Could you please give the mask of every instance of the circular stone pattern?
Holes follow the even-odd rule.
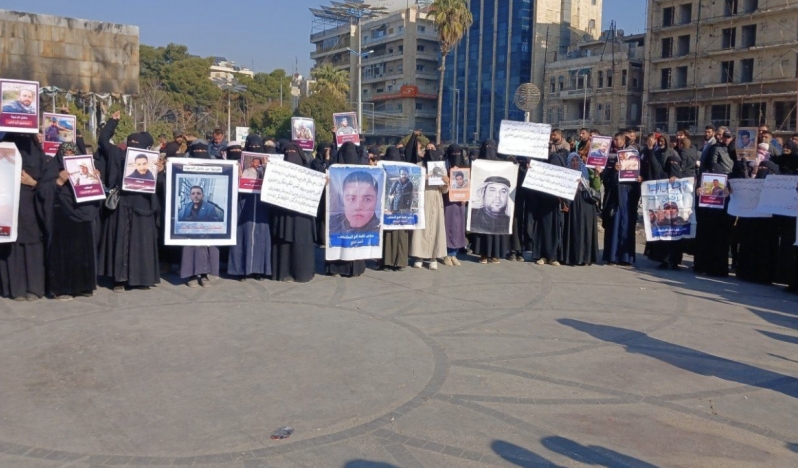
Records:
[[[389,321],[338,309],[324,309],[311,304],[257,302],[175,304],[158,307],[109,310],[37,326],[1,338],[4,395],[0,402],[0,441],[31,447],[82,454],[176,457],[238,452],[271,446],[270,433],[281,426],[294,426],[295,433],[287,443],[342,431],[378,418],[410,400],[424,388],[433,375],[433,353],[415,334]]]

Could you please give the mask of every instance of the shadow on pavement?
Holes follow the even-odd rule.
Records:
[[[492,450],[501,458],[517,466],[526,468],[551,467],[555,467],[560,466],[524,448],[505,441],[496,440],[491,443]]]
[[[354,460],[346,463],[343,468],[400,468],[395,465],[390,464],[382,462],[377,462],[365,460]]]
[[[547,449],[559,453],[576,461],[590,465],[610,467],[658,468],[656,466],[630,456],[619,453],[601,446],[584,446],[572,440],[556,436],[543,438],[541,442]]]
[[[716,377],[725,380],[775,391],[794,398],[798,398],[798,379],[792,377],[734,361],[650,337],[644,333],[623,328],[594,324],[572,319],[558,319],[558,322],[588,334],[602,341],[615,343],[625,347],[626,352],[645,355],[677,367],[700,375]]]
[[[756,330],[760,333],[768,337],[776,340],[794,344],[798,344],[798,337],[771,332],[766,331],[762,330]]]

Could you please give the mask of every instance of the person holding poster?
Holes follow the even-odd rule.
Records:
[[[446,256],[446,232],[443,199],[443,194],[447,193],[449,180],[448,175],[441,177],[445,185],[435,186],[425,183],[424,197],[425,201],[425,228],[414,232],[411,237],[410,256],[415,258],[413,268],[422,268],[424,262],[428,260],[428,269],[437,271],[438,265],[437,259]],[[425,152],[421,148],[418,139],[422,131],[415,131],[408,142],[405,151],[406,157],[409,162],[427,167],[426,161],[439,161],[443,159],[443,153],[437,149],[433,143],[428,143]]]
[[[448,266],[457,266],[462,265],[457,258],[457,253],[466,247],[468,243],[466,236],[466,200],[452,201],[454,191],[465,192],[469,195],[470,172],[463,149],[458,144],[451,144],[446,150],[446,162],[454,177],[450,179],[451,184],[448,193],[444,195],[444,212],[447,247],[447,255],[443,263]]]
[[[510,179],[500,176],[492,176],[482,179],[482,183],[478,186],[473,185],[473,178],[477,178],[476,161],[472,169],[472,201],[477,200],[478,207],[472,203],[470,212],[472,249],[475,255],[479,255],[481,264],[491,263],[496,264],[500,263],[499,259],[505,255],[509,249],[509,235],[500,233],[492,234],[484,234],[492,223],[484,222],[480,223],[480,218],[484,220],[498,218],[502,219],[500,232],[510,233],[513,211],[508,209],[511,193],[510,189],[511,183]],[[477,161],[499,161],[496,142],[491,139],[486,139],[481,145]],[[490,215],[486,213],[481,216],[475,214],[488,209],[485,204],[492,206]]]
[[[7,133],[2,140],[6,142],[0,149],[0,205],[5,201],[3,195],[15,192],[19,193],[16,242],[0,243],[0,297],[6,297],[19,301],[26,300],[33,301],[45,295],[45,261],[43,221],[39,204],[36,198],[36,188],[42,176],[45,156],[35,136],[30,134]],[[8,223],[4,214],[0,214],[0,228]],[[8,215],[14,216],[13,206],[9,206]],[[20,161],[16,160],[17,155],[15,149],[19,152]],[[19,183],[15,180],[19,176]],[[0,206],[0,213],[4,209]]]
[[[347,142],[351,142],[357,144],[360,142],[359,129],[357,119],[357,114],[353,112],[347,112],[345,113],[337,113],[333,114],[334,132],[336,140],[336,144],[340,147]]]
[[[607,168],[601,175],[605,190],[605,194],[602,206],[602,223],[605,230],[604,239],[603,261],[609,264],[630,265],[635,262],[636,254],[636,241],[635,234],[640,196],[640,181],[620,182],[619,177],[621,166],[617,158],[618,151],[627,149],[626,136],[623,132],[614,134],[611,153],[617,156],[610,158]]]
[[[381,221],[374,210],[378,202],[379,188],[376,181],[366,172],[352,172],[343,181],[338,199],[343,203],[343,212],[329,215],[329,229],[331,235],[380,232]],[[365,259],[351,261],[337,260],[325,260],[325,270],[327,274],[336,277],[344,276],[349,277],[356,277],[362,275],[366,270]],[[364,165],[356,145],[351,142],[346,142],[339,149],[334,163],[341,165]],[[356,174],[365,176],[359,179]]]
[[[312,217],[280,207],[270,206],[271,215],[272,251],[271,255],[272,269],[272,280],[279,281],[305,283],[313,279],[315,272],[315,257],[314,244],[315,222]],[[290,143],[283,147],[284,161],[305,167],[305,161],[302,155],[302,150],[296,144]]]
[[[40,130],[40,123],[38,118],[39,82],[0,79],[0,99],[2,106],[0,110],[0,131],[27,133],[37,134]]]
[[[317,147],[315,156],[310,164],[310,168],[317,172],[326,173],[331,164],[332,152],[332,146],[328,143],[319,143]],[[317,211],[317,215],[315,220],[316,230],[316,244],[323,248],[326,244],[326,189],[322,195]]]
[[[558,267],[563,259],[563,230],[565,213],[568,208],[567,200],[545,193],[536,191],[530,195],[531,215],[533,226],[531,251],[537,265],[547,264]],[[550,154],[547,164],[559,167],[567,167],[566,158],[561,152],[555,152]],[[597,170],[602,169],[597,166]]]
[[[727,214],[725,201],[724,205],[721,209],[697,207],[696,211],[697,227],[696,232],[694,266],[693,268],[696,273],[720,277],[728,277],[729,267],[729,242],[732,220]],[[701,161],[699,178],[707,174],[729,175],[732,171],[734,161],[729,152],[730,148],[734,149],[732,133],[724,131],[719,142],[712,146],[708,152],[706,160]]]
[[[779,265],[779,241],[778,218],[770,217],[766,218],[762,217],[751,218],[739,216],[736,220],[736,237],[739,243],[738,247],[736,277],[745,281],[761,284],[772,284],[776,278],[777,269],[773,267]],[[755,179],[765,179],[767,175],[780,173],[778,166],[771,161],[761,161],[756,168]]]
[[[109,212],[109,216],[104,220],[99,251],[99,275],[114,279],[114,292],[123,292],[126,287],[146,289],[160,283],[160,270],[158,236],[161,205],[155,190],[159,184],[163,187],[163,162],[157,155],[145,156],[146,160],[138,159],[139,165],[132,170],[137,175],[133,185],[140,187],[136,182],[146,182],[149,189],[135,192],[123,190],[128,170],[126,162],[126,153],[110,142],[119,123],[121,113],[117,110],[102,129],[98,139],[99,150],[108,167],[108,189],[119,188],[119,202],[116,209]],[[152,145],[155,141],[148,132],[130,134],[127,138],[127,149],[134,158]],[[150,169],[151,156],[155,160],[154,173]]]
[[[76,155],[77,147],[74,143],[66,142],[61,145],[52,161],[45,165],[44,173],[37,186],[37,195],[42,206],[47,246],[46,260],[47,281],[49,292],[55,298],[61,300],[70,300],[75,296],[92,296],[97,285],[97,270],[93,226],[99,215],[100,201],[77,202],[71,187],[70,174],[65,170],[64,157]]]
[[[564,213],[563,244],[563,263],[572,266],[590,265],[598,261],[598,241],[596,201],[589,190],[589,174],[588,169],[577,153],[570,153],[567,162],[567,167],[582,172],[582,177],[574,200],[568,203],[568,212]]]
[[[238,214],[238,228],[236,234],[236,244],[229,248],[227,273],[243,282],[249,277],[259,281],[272,274],[271,255],[271,234],[269,221],[270,211],[270,205],[259,201],[259,194],[239,192],[237,204]],[[240,161],[242,157],[242,149],[240,144],[233,142],[227,146],[227,159]],[[248,145],[246,149],[251,152],[261,154],[264,150],[262,144],[254,148]]]
[[[391,269],[395,271],[402,271],[408,266],[409,252],[409,230],[403,229],[383,229],[383,256],[379,269]],[[409,214],[412,207],[415,188],[407,170],[400,170],[400,178],[391,185],[386,197],[390,199],[390,211],[403,210]],[[404,162],[403,156],[395,146],[388,146],[382,161],[391,162]]]
[[[779,237],[779,251],[775,283],[787,284],[790,291],[798,292],[798,249],[792,247],[796,242],[796,218],[778,215],[775,216]],[[787,175],[792,176],[798,175],[798,138],[794,137],[785,144],[781,155],[771,159],[779,166],[779,173],[783,176]]]

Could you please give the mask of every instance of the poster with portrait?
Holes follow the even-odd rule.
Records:
[[[329,261],[340,260],[349,261],[363,259],[373,259],[382,258],[382,235],[383,225],[381,221],[383,196],[385,184],[385,171],[380,167],[353,165],[332,165],[328,171],[329,180],[326,197],[327,205],[327,244],[324,257]]]
[[[429,176],[427,183],[431,186],[438,186],[445,185],[443,177],[447,175],[446,161],[427,161],[427,169]]]
[[[765,179],[757,208],[757,212],[786,216],[798,217],[798,176],[790,175],[779,175],[769,174]]]
[[[144,150],[133,148],[127,148],[126,153],[122,191],[154,194],[156,191],[156,186],[158,171],[157,165],[160,155],[158,151]]]
[[[617,154],[617,158],[620,168],[618,172],[619,176],[619,182],[637,182],[640,176],[640,158],[636,149],[626,149],[624,150],[619,150]]]
[[[701,176],[700,186],[701,190],[699,196],[699,207],[710,208],[723,209],[725,204],[727,175],[706,173]]]
[[[63,158],[65,171],[67,171],[69,176],[69,180],[78,203],[100,200],[106,199],[105,191],[100,178],[97,174],[97,172],[92,155],[78,155],[76,156],[66,156]]]
[[[757,153],[758,127],[741,127],[736,130],[735,147],[737,154],[738,160],[755,160]]]
[[[695,237],[696,225],[694,210],[694,189],[695,179],[691,178],[676,179],[672,185],[668,179],[641,182],[641,197],[645,230],[647,241],[669,241]]]
[[[425,228],[425,210],[424,183],[426,176],[425,168],[416,164],[387,161],[379,161],[377,165],[385,171],[386,181],[383,202],[382,222],[384,230],[416,230]]]
[[[272,159],[267,163],[264,178],[264,183],[260,195],[260,201],[310,216],[316,217],[319,204],[327,183],[325,174],[302,166],[281,160]]]
[[[751,179],[743,178],[741,179],[728,179],[730,191],[728,210],[728,215],[743,218],[771,218],[771,214],[757,212],[757,209],[764,184],[766,179]]]
[[[296,117],[291,117],[291,124],[292,140],[298,144],[303,151],[313,151],[315,148],[315,123],[312,118]]]
[[[37,134],[39,130],[39,82],[14,80],[0,78],[0,99],[2,106],[0,110],[0,132],[12,132]]]
[[[43,113],[42,128],[41,132],[43,136],[43,146],[45,154],[53,157],[62,143],[67,142],[76,143],[76,117],[72,115],[48,113]]]
[[[336,138],[336,143],[338,147],[342,146],[344,142],[352,142],[358,145],[360,144],[359,127],[359,123],[357,120],[357,114],[354,112],[346,112],[344,113],[334,113],[333,116],[334,131]]]
[[[609,153],[612,142],[612,137],[606,136],[591,136],[588,156],[585,165],[590,168],[605,168],[609,158]]]
[[[239,170],[237,161],[184,158],[172,158],[167,161],[166,173],[165,230],[164,241],[166,245],[199,246],[210,246],[235,245],[237,232],[237,205]]]
[[[471,172],[470,168],[454,168],[450,170],[450,178],[449,191],[448,195],[451,202],[466,202],[470,200]]]
[[[284,157],[283,155],[273,155],[262,153],[244,151],[242,154],[239,168],[240,172],[239,183],[239,193],[261,193],[262,184],[265,172],[265,163],[267,157],[277,156]]]
[[[22,166],[22,157],[14,143],[2,142],[0,146],[0,243],[9,243],[17,241],[18,229],[18,217],[20,198],[20,190]]]
[[[469,203],[469,209],[467,215],[467,231],[474,233],[487,234],[511,234],[517,181],[518,165],[508,161],[474,160],[471,169],[471,184],[472,188]]]

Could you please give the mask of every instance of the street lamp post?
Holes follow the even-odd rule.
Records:
[[[357,56],[357,88],[358,92],[357,103],[357,112],[358,124],[362,130],[363,123],[362,116],[362,60],[375,51],[371,50],[365,52],[361,52],[360,40],[358,40],[358,51],[355,51],[350,48],[346,48],[350,53]]]
[[[241,92],[246,91],[247,87],[239,82],[233,77],[227,80],[220,78],[213,78],[212,81],[221,89],[227,91],[227,130],[228,140],[232,140],[233,132],[232,134],[231,119],[231,92]]]

